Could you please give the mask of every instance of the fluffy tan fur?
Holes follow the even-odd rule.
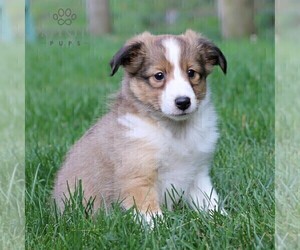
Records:
[[[227,67],[215,50],[213,45],[198,34],[189,30],[185,34],[178,36],[165,35],[155,36],[147,32],[130,39],[115,56],[111,63],[113,75],[121,65],[126,70],[121,89],[110,112],[99,120],[69,151],[63,164],[57,175],[53,195],[60,208],[64,210],[64,198],[69,196],[67,182],[72,193],[77,182],[81,179],[85,198],[95,197],[94,209],[98,209],[104,202],[108,205],[116,201],[122,201],[122,205],[127,209],[135,205],[143,213],[150,211],[154,213],[160,213],[160,207],[157,186],[158,170],[160,163],[157,158],[157,148],[146,140],[125,136],[129,129],[118,122],[119,117],[127,113],[134,114],[147,123],[156,126],[158,122],[164,119],[172,126],[176,126],[175,121],[171,121],[161,114],[161,95],[168,81],[159,82],[154,79],[153,75],[158,71],[165,71],[172,78],[173,66],[166,60],[165,49],[162,45],[162,40],[171,37],[177,40],[182,49],[181,67],[185,70],[192,66],[198,73],[194,79],[187,79],[193,88],[199,103],[206,95],[206,77],[213,65],[219,64],[225,72]]]

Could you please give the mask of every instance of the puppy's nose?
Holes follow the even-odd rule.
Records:
[[[189,97],[185,96],[180,96],[182,97],[179,97],[175,99],[175,103],[177,107],[178,108],[183,111],[189,108],[191,104],[191,101]]]

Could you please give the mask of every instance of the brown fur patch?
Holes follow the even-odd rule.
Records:
[[[135,79],[131,79],[130,89],[135,97],[141,102],[147,106],[149,106],[156,110],[156,111],[160,111],[160,106],[161,102],[160,98],[162,90],[162,88],[154,88],[147,84],[143,81]]]

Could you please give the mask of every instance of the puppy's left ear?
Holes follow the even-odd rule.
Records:
[[[134,60],[135,59],[137,58],[142,46],[142,42],[136,42],[128,45],[126,45],[119,50],[114,56],[110,62],[111,70],[111,74],[109,75],[113,76],[118,70],[119,66],[123,66],[125,68],[130,65],[133,67],[132,70],[135,70],[133,69],[136,63],[138,65],[141,63],[137,61],[135,63]]]
[[[206,66],[209,72],[212,70],[212,66],[219,65],[225,75],[227,71],[227,62],[225,57],[221,50],[214,44],[208,40],[204,38],[200,38],[199,41],[198,49],[201,51],[207,66]]]

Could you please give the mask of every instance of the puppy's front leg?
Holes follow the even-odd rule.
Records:
[[[159,204],[159,199],[156,185],[157,173],[155,169],[150,166],[144,168],[140,166],[128,169],[132,171],[122,173],[118,179],[119,190],[120,198],[125,209],[128,209],[132,207],[136,207],[138,211],[151,226],[152,221],[152,217],[156,215],[160,216],[162,213]]]
[[[197,175],[193,184],[190,188],[189,193],[188,201],[193,208],[197,209],[206,210],[204,211],[211,210],[218,211],[219,209],[219,204],[218,196],[213,186],[207,169],[206,171],[201,172]],[[225,214],[226,213],[221,207],[221,213]]]
[[[145,219],[147,223],[151,225],[153,216],[157,216],[156,215],[160,216],[162,215],[160,207],[158,201],[157,191],[150,187],[141,185],[137,185],[130,188],[126,189],[122,191],[122,196],[125,197],[122,203],[125,208],[127,209],[132,207],[135,206],[140,214]]]

